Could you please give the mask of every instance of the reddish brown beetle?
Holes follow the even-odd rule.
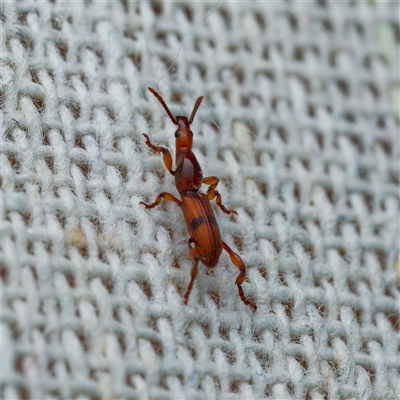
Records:
[[[207,268],[212,268],[217,265],[222,249],[227,251],[233,264],[239,268],[240,273],[235,282],[238,288],[239,295],[244,304],[248,305],[255,311],[258,307],[246,298],[242,288],[242,284],[245,278],[246,272],[245,264],[239,255],[234,252],[226,243],[222,241],[220,233],[210,202],[215,198],[217,204],[224,213],[228,214],[232,213],[237,214],[235,210],[227,210],[222,203],[220,193],[216,190],[219,180],[216,176],[212,176],[203,178],[202,170],[192,150],[193,136],[190,126],[203,99],[201,95],[196,101],[190,119],[184,116],[173,116],[162,97],[152,88],[148,88],[153,95],[159,100],[172,122],[179,127],[175,132],[176,142],[176,170],[172,170],[172,158],[169,150],[163,147],[158,147],[152,144],[147,134],[143,134],[147,146],[157,153],[162,153],[164,163],[169,172],[175,177],[175,183],[181,197],[181,201],[168,192],[162,192],[152,204],[140,203],[148,209],[157,206],[163,199],[174,202],[181,207],[189,234],[189,254],[194,263],[191,272],[191,279],[184,298],[186,305],[198,271],[198,262],[201,261]],[[206,194],[199,191],[202,183],[210,185]]]

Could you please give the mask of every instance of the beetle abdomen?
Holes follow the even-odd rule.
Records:
[[[196,248],[197,248],[200,260],[204,265],[210,268],[214,267],[218,264],[219,257],[222,251],[222,241],[219,229],[212,208],[208,199],[204,193],[194,193],[182,196],[182,209],[186,224],[190,237],[194,240]]]

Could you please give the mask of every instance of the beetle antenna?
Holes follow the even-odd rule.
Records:
[[[178,122],[177,121],[170,111],[164,100],[158,92],[154,89],[150,87],[148,87],[149,91],[156,97],[163,107],[173,123],[178,126]]]
[[[190,125],[193,122],[195,115],[204,97],[205,96],[200,96],[196,101],[190,118],[189,123]]]

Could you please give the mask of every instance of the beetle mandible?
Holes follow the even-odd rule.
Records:
[[[178,128],[175,133],[176,143],[176,170],[172,169],[172,158],[168,149],[152,144],[147,134],[143,133],[146,145],[156,152],[163,154],[163,160],[166,167],[175,178],[175,185],[181,197],[181,201],[168,192],[162,192],[151,205],[144,202],[139,202],[148,209],[153,208],[159,204],[162,199],[175,202],[182,210],[189,235],[189,255],[193,262],[191,277],[184,299],[186,305],[198,271],[198,264],[200,260],[207,268],[212,268],[217,265],[222,249],[226,250],[233,264],[238,267],[240,272],[235,282],[238,288],[239,295],[244,304],[250,306],[253,310],[257,310],[257,305],[247,299],[242,288],[242,284],[246,275],[246,267],[241,257],[232,250],[221,238],[220,232],[209,200],[216,199],[216,203],[225,214],[237,214],[236,210],[227,210],[223,204],[220,193],[216,190],[219,180],[216,176],[203,177],[202,170],[192,150],[193,136],[190,126],[203,99],[201,95],[196,101],[190,119],[185,116],[173,116],[160,94],[152,88],[148,88],[161,104],[171,120]],[[200,188],[203,183],[209,186],[206,194],[201,192]]]

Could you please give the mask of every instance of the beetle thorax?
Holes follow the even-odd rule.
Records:
[[[187,192],[197,192],[200,188],[202,184],[203,180],[203,176],[201,168],[194,154],[190,151],[181,151],[177,152],[176,161],[177,166],[175,176],[175,181],[177,189],[181,195]]]

